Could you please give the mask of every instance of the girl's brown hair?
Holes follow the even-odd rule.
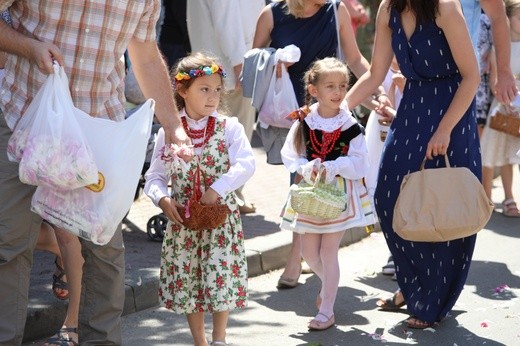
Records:
[[[180,97],[179,90],[187,90],[191,85],[196,77],[192,77],[189,79],[176,80],[176,76],[180,73],[185,73],[189,74],[189,71],[198,69],[202,66],[211,66],[215,64],[218,65],[219,63],[217,58],[210,56],[200,52],[195,52],[179,60],[175,67],[172,70],[171,75],[171,79],[174,83],[174,93],[176,104],[179,111],[185,107],[185,103],[184,98]],[[224,87],[224,83],[222,80],[222,87]],[[220,78],[223,78],[222,74]],[[219,109],[221,106],[219,104]]]
[[[305,100],[305,105],[310,106],[312,102],[317,101],[309,94],[309,85],[316,85],[324,75],[332,73],[344,73],[346,82],[348,83],[349,73],[347,66],[335,57],[327,57],[327,58],[316,60],[306,72],[303,79],[304,81],[306,93]],[[299,123],[294,135],[294,147],[298,154],[302,155],[306,152],[304,132],[303,133],[302,119]]]

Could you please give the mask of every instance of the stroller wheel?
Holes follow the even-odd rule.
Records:
[[[147,223],[147,233],[150,239],[156,241],[161,241],[163,240],[168,220],[166,216],[161,213],[150,218]]]

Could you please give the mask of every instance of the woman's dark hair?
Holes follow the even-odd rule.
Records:
[[[409,8],[415,15],[417,24],[419,24],[434,20],[438,12],[439,0],[389,0],[389,9],[394,8],[397,12],[401,13]]]

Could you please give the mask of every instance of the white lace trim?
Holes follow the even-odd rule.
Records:
[[[310,106],[310,113],[305,117],[305,121],[311,130],[319,130],[327,132],[332,132],[348,123],[353,123],[354,120],[346,102],[343,102],[340,106],[339,114],[331,118],[324,118],[319,115],[318,110],[318,103],[315,103]]]

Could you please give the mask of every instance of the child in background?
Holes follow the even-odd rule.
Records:
[[[223,117],[217,111],[223,91],[224,72],[214,59],[199,52],[180,60],[173,72],[172,78],[176,83],[175,96],[185,130],[192,142],[192,147],[165,146],[164,130],[159,131],[150,168],[146,174],[145,192],[169,219],[162,246],[159,296],[167,308],[179,314],[186,314],[195,346],[207,346],[204,322],[205,313],[211,313],[213,318],[212,345],[226,346],[226,329],[230,310],[245,307],[247,299],[247,265],[244,248],[244,238],[240,215],[234,190],[243,185],[254,174],[255,164],[252,149],[242,126],[235,117]],[[182,206],[187,208],[185,218],[189,215],[190,199],[196,193],[201,194],[200,203],[204,205],[223,204],[228,206],[229,212],[224,223],[216,228],[196,231],[181,225],[182,220],[176,208]],[[172,184],[172,194],[168,192],[168,183]],[[200,183],[195,182],[199,170]]]
[[[334,307],[340,276],[340,270],[338,260],[338,251],[342,237],[347,229],[353,227],[370,225],[375,222],[367,190],[362,181],[363,177],[367,174],[369,165],[363,127],[357,123],[344,101],[348,86],[348,70],[345,64],[334,58],[325,58],[315,62],[306,73],[304,77],[306,88],[306,103],[310,107],[291,113],[298,116],[289,132],[281,152],[283,162],[287,169],[298,174],[297,181],[302,178],[311,183],[320,169],[325,177],[325,182],[334,185],[341,190],[346,190],[349,197],[349,206],[337,219],[324,219],[296,213],[291,207],[289,200],[283,213],[281,228],[302,234],[302,256],[322,282],[321,289],[316,301],[318,312],[308,325],[309,330],[325,330],[335,324]],[[318,103],[310,104],[313,97]]]
[[[368,153],[370,164],[370,169],[366,176],[366,183],[370,197],[373,200],[377,182],[380,165],[380,160],[384,145],[395,111],[389,116],[384,117],[375,111],[372,111],[369,116],[366,127],[366,137]],[[406,79],[401,72],[395,56],[393,57],[392,62],[385,78],[382,84],[395,110],[398,108],[403,94]],[[387,275],[392,275],[392,279],[396,281],[395,270],[395,266],[391,254],[386,263],[382,268],[382,274]]]
[[[488,17],[485,13],[481,13],[480,18],[480,30],[478,43],[479,59],[479,64],[481,80],[476,95],[476,112],[479,136],[481,137],[484,129],[490,108],[491,103],[493,98],[490,87],[490,73],[491,67],[490,60],[493,50],[493,40],[490,21]]]
[[[501,108],[501,112],[509,113],[514,111],[519,112],[520,110],[509,105],[499,105],[495,99],[491,106],[491,115],[488,119],[488,124],[484,130],[482,136],[481,144],[483,173],[482,178],[482,183],[487,194],[491,198],[492,183],[493,179],[494,167],[500,167],[500,171],[505,198],[502,204],[502,215],[510,217],[520,217],[520,211],[514,199],[512,187],[513,187],[513,165],[520,163],[520,159],[516,154],[520,147],[520,138],[501,132],[494,130],[489,127],[489,121],[494,111]],[[511,69],[516,79],[517,87],[520,87],[520,59],[517,58],[520,54],[520,0],[506,0],[506,13],[509,19],[510,25],[511,51]],[[496,63],[493,55],[491,58],[492,69]],[[496,83],[492,82],[489,84],[493,85]]]

